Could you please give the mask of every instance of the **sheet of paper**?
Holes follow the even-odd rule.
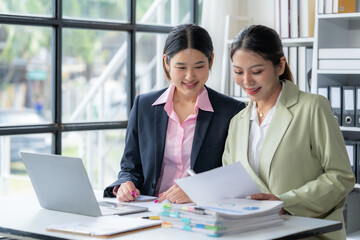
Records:
[[[175,181],[183,190],[196,204],[201,205],[207,203],[213,203],[232,198],[244,198],[248,195],[261,192],[260,190],[243,167],[240,162],[238,162],[227,166],[221,167],[205,172],[188,177],[175,180]]]
[[[241,198],[234,198],[230,199],[224,200],[214,203],[210,203],[200,206],[203,208],[212,211],[216,211],[220,215],[239,217],[243,216],[245,217],[266,215],[271,213],[277,214],[281,209],[283,205],[283,201],[266,201],[256,200]]]
[[[169,203],[169,201],[168,200],[164,200],[162,203],[158,203],[154,203],[154,201],[144,201],[126,202],[120,202],[115,198],[102,198],[101,200],[115,203],[119,203],[133,205],[137,206],[146,207],[151,211],[156,212],[161,212],[163,209],[163,203]],[[144,200],[146,200],[151,198],[158,199],[155,197],[143,195],[138,196],[142,198],[139,199]],[[171,204],[173,205],[182,207],[183,206],[195,205],[193,203],[189,203],[187,204]]]

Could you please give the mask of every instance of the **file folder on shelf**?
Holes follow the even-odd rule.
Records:
[[[355,141],[351,141],[347,140],[349,141],[345,141],[345,144],[348,155],[353,172],[356,176],[357,170],[357,156],[356,152],[357,148],[357,143]]]
[[[318,87],[318,94],[323,96],[328,99],[329,99],[328,88],[329,87]]]
[[[356,101],[356,108],[355,125],[356,127],[360,127],[360,86],[356,86],[356,95],[355,93]]]
[[[338,0],[338,13],[351,13],[356,12],[356,0]]]
[[[342,125],[345,126],[355,126],[355,86],[343,86],[343,92],[342,111],[343,109],[342,118]]]
[[[357,142],[357,153],[356,157],[357,155],[356,162],[356,183],[360,183],[360,142]]]
[[[331,104],[332,110],[333,108],[334,115],[337,120],[339,124],[340,127],[341,125],[341,119],[342,121],[341,112],[341,99],[342,99],[341,95],[342,93],[341,86],[330,86],[329,89],[329,99]]]

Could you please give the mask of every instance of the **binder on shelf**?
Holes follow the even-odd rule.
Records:
[[[332,0],[324,0],[325,6],[324,8],[325,14],[331,14],[333,10],[332,9],[333,5]]]
[[[288,64],[289,62],[289,67],[293,75],[294,79],[294,83],[298,85],[297,76],[297,72],[298,66],[297,68],[298,56],[298,48],[296,47],[289,47],[289,57]]]
[[[281,32],[280,28],[281,30],[280,17],[281,19],[280,10],[280,0],[275,0],[275,29],[279,35],[280,36],[281,36]]]
[[[356,86],[356,92],[355,96],[356,100],[356,106],[355,121],[355,125],[356,127],[360,127],[360,86]]]
[[[289,65],[289,47],[283,47],[283,49],[284,55]]]
[[[360,142],[357,142],[357,151],[356,166],[356,175],[355,173],[356,179],[356,183],[360,183]]]
[[[360,59],[360,48],[320,48],[318,52],[319,52],[318,58],[321,59]]]
[[[315,14],[315,0],[303,0],[299,1],[299,10],[300,8],[299,19],[300,37],[313,37],[314,35]]]
[[[334,14],[338,13],[338,10],[339,0],[333,0],[333,6],[332,7],[333,13],[336,13]]]
[[[338,122],[339,126],[341,126],[341,119],[342,121],[341,112],[341,99],[342,99],[341,95],[342,93],[341,86],[330,86],[329,89],[329,97],[330,103],[334,113],[334,115]]]
[[[318,14],[324,14],[324,0],[318,0]]]
[[[305,46],[302,46],[298,47],[298,58],[297,67],[298,65],[297,74],[297,81],[299,89],[303,91],[306,91],[307,80],[306,57],[306,48]],[[292,72],[292,69],[291,70]]]
[[[360,60],[359,58],[357,59],[320,59],[319,62],[319,69],[326,70],[360,70]]]
[[[289,33],[290,24],[289,19],[289,0],[280,0],[280,34],[281,38],[289,38],[290,34]]]
[[[355,126],[355,99],[356,101],[355,94],[355,86],[343,86],[343,92],[342,97],[343,95],[342,108],[343,111],[342,116],[342,125],[345,126],[351,126],[351,127]]]
[[[329,99],[328,88],[329,87],[318,87],[318,94],[323,96],[328,99]]]
[[[354,13],[356,10],[356,0],[338,0],[338,13]]]
[[[290,0],[290,18],[289,16],[290,22],[290,37],[293,38],[298,38],[299,36],[299,0]]]
[[[306,81],[306,89],[305,87],[306,92],[311,92],[312,80],[312,74],[313,52],[313,48],[311,47],[306,47]]]
[[[358,144],[354,141],[345,140],[345,144],[347,152],[352,169],[354,174],[356,175],[357,173],[357,156],[356,151],[357,153],[357,146]]]

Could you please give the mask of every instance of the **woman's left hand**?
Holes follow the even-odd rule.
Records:
[[[256,200],[281,200],[273,194],[257,193],[258,194],[254,194],[250,195],[251,199]]]
[[[177,204],[188,203],[192,202],[191,200],[185,193],[181,188],[176,185],[173,185],[172,187],[165,192],[160,194],[157,202],[159,202],[160,203],[166,199],[170,202],[173,203]]]
[[[281,200],[273,194],[257,193],[258,194],[254,194],[250,195],[251,199],[256,200]],[[280,215],[287,214],[287,211],[286,210],[282,208],[279,213]]]

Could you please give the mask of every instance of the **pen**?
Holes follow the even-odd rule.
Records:
[[[160,217],[158,216],[148,216],[144,217],[139,217],[139,219],[143,219],[156,220],[160,220]]]
[[[188,172],[190,176],[193,176],[197,174],[191,169],[187,169],[187,173]]]

